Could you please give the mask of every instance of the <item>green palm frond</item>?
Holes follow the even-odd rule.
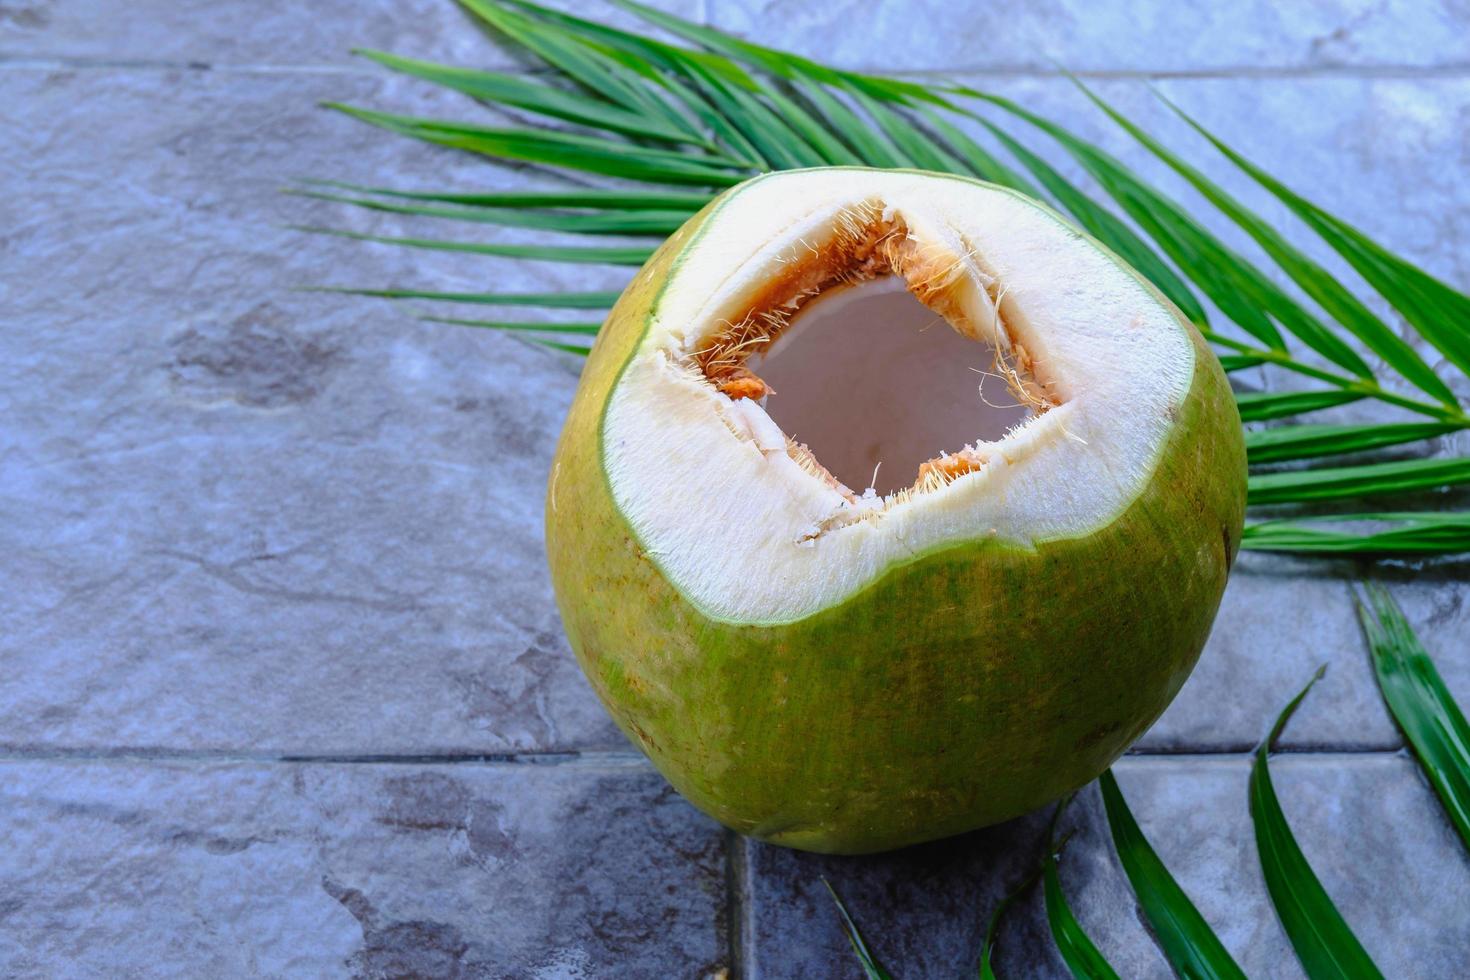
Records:
[[[618,209],[578,212],[511,207],[496,207],[480,205],[459,205],[449,206],[377,200],[368,197],[303,190],[301,196],[347,204],[378,212],[532,229],[591,235],[666,236],[677,230],[693,214],[693,210]]]
[[[423,315],[418,319],[429,322],[514,332],[533,333],[555,333],[594,336],[600,330],[600,324],[592,323],[549,322],[545,321],[523,322],[492,321],[480,319]]]
[[[454,67],[416,59],[403,58],[376,50],[360,49],[354,52],[392,70],[461,92],[484,102],[512,107],[572,123],[610,131],[633,137],[678,144],[690,144],[717,150],[716,144],[686,129],[679,128],[662,119],[654,118],[614,105],[594,96],[528,81],[520,76]]]
[[[1307,976],[1313,980],[1381,980],[1382,975],[1338,911],[1298,845],[1278,801],[1270,775],[1268,761],[1270,749],[1305,696],[1326,671],[1324,665],[1282,711],[1255,754],[1250,776],[1249,801],[1259,857],[1267,888],[1280,921]]]
[[[497,306],[532,307],[590,310],[608,309],[615,303],[620,294],[615,292],[497,293],[454,292],[403,288],[309,287],[309,291],[324,292],[375,298],[399,300],[409,299]]]
[[[1116,852],[1160,947],[1179,976],[1204,980],[1245,980],[1245,975],[1168,870],[1143,834],[1131,812],[1110,768],[1098,779]]]
[[[1246,445],[1251,464],[1262,464],[1361,452],[1430,439],[1456,431],[1458,426],[1446,423],[1392,423],[1375,425],[1317,425],[1303,424],[1269,429],[1251,430],[1246,433]]]
[[[589,190],[580,189],[548,191],[481,192],[415,191],[369,186],[339,181],[312,179],[301,182],[307,187],[320,187],[366,195],[406,200],[438,202],[485,208],[547,208],[600,210],[605,212],[649,210],[678,211],[691,215],[713,199],[713,194],[671,191]]]
[[[1408,446],[1422,455],[1443,444],[1428,442],[1470,427],[1447,371],[1470,373],[1470,299],[1286,187],[1179,108],[1169,104],[1230,165],[1243,171],[1348,263],[1424,344],[1375,313],[1369,291],[1335,278],[1286,228],[1278,228],[1080,82],[1081,93],[1138,145],[1183,179],[1260,250],[1259,260],[1225,244],[1206,222],[1096,144],[1009,98],[960,84],[930,85],[842,69],[728,35],[629,0],[613,0],[674,43],[520,0],[457,0],[490,33],[539,60],[548,71],[532,76],[485,71],[378,51],[358,52],[388,70],[467,96],[513,121],[433,119],[332,102],[328,106],[392,133],[546,173],[525,191],[384,188],[320,181],[304,181],[297,193],[410,221],[583,236],[615,235],[644,241],[627,244],[554,243],[333,231],[376,244],[550,262],[634,265],[719,191],[761,171],[836,164],[936,169],[992,181],[1055,206],[1132,265],[1199,327],[1234,377],[1259,368],[1274,387],[1237,394],[1253,468],[1320,459],[1324,468],[1252,474],[1251,503],[1294,506],[1358,497],[1390,497],[1467,483],[1470,461],[1457,457],[1331,465],[1332,457]],[[1463,513],[1335,514],[1332,527],[1313,514],[1256,522],[1243,535],[1244,548],[1307,554],[1434,555],[1470,550],[1470,517]],[[462,294],[368,284],[338,291],[385,298],[592,310],[610,308],[616,294]],[[1366,401],[1422,419],[1351,424],[1294,419]],[[519,316],[477,320],[557,348],[587,349],[548,339]],[[1062,161],[1079,167],[1090,187],[1067,178]],[[1304,383],[1277,389],[1277,380],[1294,375]],[[1438,366],[1425,359],[1425,348],[1444,355]]]
[[[1368,605],[1359,604],[1358,611],[1368,641],[1376,678],[1387,706],[1404,735],[1466,847],[1470,847],[1470,726],[1396,602],[1382,586],[1371,584],[1366,587]]]
[[[1266,222],[1242,205],[1197,169],[1184,161],[1125,117],[1084,85],[1078,82],[1084,93],[1112,119],[1157,157],[1182,176],[1211,203],[1249,234],[1289,277],[1325,311],[1406,379],[1439,401],[1458,410],[1454,394],[1414,350],[1323,268],[1308,258]],[[1324,350],[1325,355],[1337,359]]]
[[[1277,551],[1297,554],[1369,558],[1459,554],[1470,550],[1470,513],[1389,512],[1314,516],[1258,522],[1245,527],[1241,547],[1261,551]],[[1380,529],[1365,532],[1338,529],[1328,526],[1339,523],[1354,526],[1370,525]]]
[[[486,126],[373,111],[330,101],[322,105],[397,134],[502,160],[542,164],[628,180],[660,184],[711,186],[731,186],[751,175],[745,163],[728,157],[697,158],[675,150],[637,146],[613,139],[578,135],[549,129],[522,129]]]
[[[998,943],[1000,925],[1010,908],[1031,888],[1044,872],[1044,864],[1038,866],[1027,876],[1006,894],[993,911],[988,921],[982,944],[981,954],[977,968],[978,980],[997,980],[993,962]]]
[[[874,956],[865,941],[860,930],[830,882],[824,877],[822,881],[834,903],[844,932],[858,959],[867,980],[893,980],[891,975]]]
[[[1367,394],[1350,390],[1336,389],[1257,393],[1251,392],[1237,395],[1237,404],[1243,422],[1266,421],[1290,417],[1340,406],[1366,398]]]
[[[344,230],[305,226],[291,226],[296,230],[382,244],[429,250],[567,263],[579,263],[642,266],[652,254],[653,247],[597,247],[552,245],[508,244],[374,235]]]
[[[1410,492],[1470,483],[1470,458],[1449,458],[1396,461],[1353,466],[1250,475],[1247,501],[1253,504],[1299,503]]]
[[[1044,862],[1043,885],[1047,920],[1056,947],[1067,967],[1077,980],[1120,980],[1119,976],[1079,924],[1067,903],[1061,885],[1056,856],[1048,855]]]
[[[1355,229],[1295,193],[1227,145],[1167,99],[1163,100],[1218,150],[1292,210],[1347,262],[1425,338],[1466,374],[1470,374],[1470,297],[1400,258]]]

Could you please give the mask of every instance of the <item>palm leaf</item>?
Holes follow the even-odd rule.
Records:
[[[382,244],[421,249],[555,262],[642,266],[655,250],[648,247],[595,247],[540,245],[519,245],[374,235],[329,228],[306,226],[292,226],[295,230]]]
[[[727,83],[712,73],[705,71],[699,62],[691,62],[688,70],[699,73],[703,91],[713,107],[736,126],[750,146],[754,146],[770,169],[792,169],[823,165],[828,161],[801,137],[761,100],[739,86]]]
[[[760,169],[858,163],[882,167],[917,166],[977,176],[1055,203],[1153,283],[1224,352],[1220,363],[1230,372],[1265,364],[1316,380],[1322,388],[1238,395],[1245,423],[1282,419],[1370,398],[1432,419],[1422,425],[1301,426],[1248,435],[1252,464],[1318,458],[1414,442],[1470,426],[1470,418],[1422,358],[1358,298],[1286,238],[1190,164],[1089,91],[1100,108],[1243,229],[1322,312],[1310,310],[1186,211],[1098,146],[1010,100],[965,86],[937,86],[844,70],[728,35],[628,0],[615,1],[645,21],[698,47],[667,43],[523,0],[459,0],[474,17],[551,68],[547,79],[462,68],[375,51],[364,54],[387,68],[495,105],[578,127],[580,131],[484,125],[330,104],[334,108],[391,132],[515,163],[642,184],[644,189],[567,187],[521,192],[408,191],[347,185],[308,191],[346,205],[427,220],[449,220],[577,234],[665,235],[718,192]],[[1385,250],[1336,218],[1299,198],[1191,121],[1223,153],[1283,201],[1357,269],[1414,327],[1462,368],[1470,363],[1470,299]],[[1354,537],[1358,515],[1345,515],[1347,531],[1306,520],[1257,522],[1247,533],[1244,546],[1314,554],[1434,554],[1457,550],[1467,538],[1455,516],[1414,515]],[[1253,501],[1278,503],[1419,490],[1462,482],[1464,469],[1453,460],[1424,460],[1368,471],[1339,467],[1296,474],[1256,474]],[[635,264],[648,250],[375,236],[351,232],[349,236],[412,247],[554,261]],[[1095,182],[1100,193],[1085,191],[1001,124],[1015,119],[1053,142]],[[1429,401],[1401,393],[1374,375],[1355,343],[1431,397]],[[1020,166],[1014,169],[955,123],[972,122]],[[1223,335],[1211,327],[1205,298],[1250,341]],[[414,290],[360,290],[359,295],[455,300]],[[1293,337],[1330,364],[1322,366],[1287,349]],[[1000,121],[972,112],[966,101],[976,100]],[[541,304],[572,309],[586,298]]]
[[[556,333],[595,336],[600,329],[600,323],[581,323],[534,321],[533,322],[503,321],[423,315],[418,318],[422,321],[484,329],[489,329],[520,333]]]
[[[1434,513],[1388,512],[1325,516],[1261,522],[1247,525],[1242,536],[1241,549],[1312,555],[1372,558],[1447,555],[1470,551],[1470,513]],[[1386,529],[1365,533],[1344,532],[1321,525],[1339,522],[1382,524]]]
[[[1005,914],[1036,881],[1043,872],[1043,865],[1038,865],[1033,872],[1007,893],[991,914],[983,940],[981,956],[977,968],[979,980],[997,980],[992,961],[998,944],[999,928]],[[1048,840],[1046,843],[1049,849],[1052,841]]]
[[[923,133],[906,117],[891,109],[883,102],[870,96],[858,85],[850,85],[846,92],[862,110],[875,122],[897,152],[900,166],[949,173],[965,173],[966,165]]]
[[[339,181],[311,179],[302,181],[303,185],[325,187],[357,194],[408,200],[456,204],[468,207],[510,209],[533,208],[586,209],[601,211],[669,211],[691,215],[709,203],[715,195],[696,192],[562,189],[538,191],[479,192],[407,190],[363,185]]]
[[[1418,491],[1470,482],[1470,458],[1398,460],[1397,461],[1342,467],[1251,475],[1248,484],[1248,501],[1252,504],[1295,503]]]
[[[533,112],[552,118],[641,138],[674,143],[687,143],[716,149],[711,142],[673,126],[661,119],[654,119],[578,92],[564,90],[528,81],[520,76],[462,68],[398,56],[370,49],[359,49],[354,52],[392,70],[452,89],[489,103],[503,105]]]
[[[1041,158],[1003,130],[986,120],[980,120],[992,134],[1089,233],[1111,249],[1147,278],[1197,326],[1208,326],[1208,318],[1203,308],[1190,290],[1165,262],[1125,223],[1110,211],[1090,199]]]
[[[737,39],[711,28],[691,22],[632,0],[612,0],[617,6],[636,14],[648,22],[711,50],[758,67],[784,78],[800,74],[829,85],[857,87],[870,96],[890,100],[911,100],[948,106],[948,101],[916,83],[833,68],[791,53]],[[511,0],[519,6],[531,6],[522,0]]]
[[[570,309],[610,309],[620,296],[620,292],[495,293],[454,292],[406,288],[328,287],[307,287],[307,291],[397,300],[411,299],[498,306],[527,306]]]
[[[1238,153],[1167,99],[1163,100],[1223,154],[1287,206],[1339,254],[1424,337],[1462,371],[1470,375],[1470,297],[1388,251],[1355,228],[1304,199]]]
[[[1324,675],[1324,665],[1283,710],[1256,752],[1251,771],[1249,800],[1260,862],[1274,908],[1309,980],[1369,980],[1383,976],[1344,921],[1300,849],[1282,811],[1269,774],[1268,759],[1270,748],[1315,682]]]
[[[842,902],[836,891],[824,876],[821,880],[827,889],[836,907],[844,931],[861,965],[868,980],[893,980],[891,976],[870,951],[857,925]]]
[[[769,167],[758,151],[735,125],[709,101],[702,89],[711,77],[749,88],[757,87],[748,74],[728,60],[690,51],[530,3],[507,0],[508,5],[532,12],[539,18],[562,29],[582,43],[595,46],[631,65],[642,66],[656,86],[661,87],[722,141],[728,144],[754,167]]]
[[[1299,360],[1284,351],[1258,347],[1218,333],[1208,328],[1201,328],[1201,334],[1212,343],[1239,352],[1242,356],[1330,384],[1361,398],[1370,398],[1420,414],[1455,423],[1457,428],[1470,427],[1470,418],[1456,408],[1399,394],[1386,388],[1374,378],[1358,378],[1327,370]]]
[[[1077,980],[1119,980],[1118,975],[1082,929],[1066,902],[1059,878],[1056,856],[1049,854],[1045,859],[1043,871],[1043,887],[1048,924],[1058,951],[1070,971]]]
[[[301,196],[344,204],[378,212],[493,225],[591,235],[655,236],[661,239],[677,230],[690,216],[690,212],[643,209],[611,209],[604,211],[571,212],[518,208],[500,208],[477,206],[446,206],[381,201],[364,197],[302,190],[294,192]]]
[[[936,132],[957,157],[964,161],[969,173],[979,178],[1017,191],[1038,200],[1043,200],[1043,195],[1039,189],[1016,171],[1004,163],[953,123],[930,107],[920,107],[919,112],[924,122]]]
[[[659,118],[676,125],[687,125],[687,121],[644,86],[629,78],[629,67],[588,45],[577,43],[562,32],[549,29],[540,22],[513,12],[503,5],[483,0],[458,0],[460,5],[484,22],[534,53],[544,61],[581,85],[587,91],[637,114]]]
[[[761,93],[771,104],[780,117],[814,149],[820,154],[824,163],[831,165],[860,165],[864,162],[851,148],[834,134],[815,113],[802,106],[796,99],[789,96],[777,86],[762,87]]]
[[[1091,100],[1132,137],[1184,178],[1208,200],[1251,236],[1272,259],[1317,303],[1404,377],[1434,398],[1451,406],[1456,406],[1455,396],[1416,352],[1325,270],[1287,242],[1282,235],[1195,168],[1184,161],[1129,120],[1080,81],[1074,78],[1078,86]]]
[[[551,349],[584,357],[589,356],[591,348],[587,346],[535,337],[521,337],[526,341]]]
[[[1268,362],[1265,358],[1253,355],[1244,354],[1234,355],[1227,354],[1218,356],[1218,360],[1225,371],[1229,373],[1261,365]]]
[[[1237,405],[1243,422],[1263,421],[1294,416],[1338,406],[1359,400],[1367,396],[1361,392],[1341,390],[1323,390],[1319,391],[1294,391],[1275,393],[1243,393],[1237,395]]]
[[[1369,607],[1359,603],[1358,611],[1368,642],[1377,681],[1386,704],[1439,797],[1463,844],[1470,849],[1470,726],[1394,599],[1383,586],[1370,583],[1366,588]]]
[[[1372,425],[1314,425],[1300,424],[1245,432],[1246,444],[1249,459],[1252,464],[1271,463],[1325,456],[1360,452],[1434,438],[1458,430],[1459,426],[1447,423],[1400,423]]]
[[[820,83],[808,81],[804,86],[800,78],[795,84],[798,91],[811,103],[833,129],[853,151],[861,164],[883,168],[905,167],[905,161],[898,150],[886,138],[875,133],[865,121],[845,103]]]
[[[1245,975],[1169,872],[1140,830],[1110,769],[1101,774],[1099,783],[1115,849],[1145,916],[1160,946],[1177,974],[1183,978],[1244,980]]]
[[[732,186],[749,175],[727,169],[744,165],[730,157],[704,163],[677,152],[632,146],[621,142],[552,131],[485,127],[449,121],[390,114],[329,102],[323,106],[400,135],[501,159],[544,164],[636,181],[707,186]]]

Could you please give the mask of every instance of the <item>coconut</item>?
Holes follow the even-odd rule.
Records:
[[[762,175],[721,195],[661,246],[616,304],[591,351],[550,472],[546,530],[552,577],[569,640],[588,679],[620,727],[693,804],[740,833],[806,850],[854,853],[894,848],[1007,820],[1093,780],[1161,714],[1189,674],[1205,642],[1240,538],[1247,472],[1239,417],[1223,372],[1195,329],[1124,262],[1044,206],[1000,187],[940,174],[836,168]]]

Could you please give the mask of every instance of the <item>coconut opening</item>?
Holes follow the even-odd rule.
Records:
[[[941,453],[953,453],[978,442],[999,441],[1008,431],[1034,415],[1034,406],[1018,399],[997,369],[996,347],[958,334],[939,314],[921,304],[896,277],[889,276],[854,286],[830,290],[804,308],[764,354],[749,361],[749,368],[769,387],[764,409],[789,437],[803,444],[839,482],[858,491],[870,487],[884,495],[912,486],[923,467]]]
[[[901,564],[954,545],[986,542],[1021,549],[1088,538],[1123,515],[1155,479],[1170,439],[1188,436],[1179,417],[1198,381],[1195,340],[1174,311],[1116,258],[1045,209],[1008,191],[951,176],[855,169],[773,173],[735,189],[639,279],[640,292],[611,317],[578,418],[601,411],[596,452],[613,501],[639,549],[698,610],[724,622],[769,624],[795,621],[845,602]],[[864,375],[848,376],[854,392],[825,399],[808,417],[788,410],[803,388],[831,376],[844,336],[862,334],[868,317],[901,327],[961,361],[963,377],[945,374],[944,356],[909,363],[869,343]],[[867,458],[826,440],[815,426],[834,421],[856,431],[897,410],[876,392],[892,371],[894,391],[911,393],[925,421],[943,414],[946,427],[933,431],[896,423],[882,434],[894,445],[912,442],[915,454],[901,462],[884,451],[879,486],[912,485],[884,496],[864,492],[873,474]],[[1031,402],[1038,414],[994,440],[1009,419],[995,417],[980,397],[997,405]],[[929,313],[919,313],[900,292],[885,300],[862,282],[897,278]],[[784,357],[800,358],[804,332],[810,332],[817,362],[782,373]],[[950,428],[952,406],[970,406],[970,426]],[[976,374],[971,366],[1006,376],[1013,386]]]
[[[912,231],[903,217],[877,200],[843,208],[822,239],[801,238],[779,259],[776,273],[741,306],[737,316],[719,319],[693,355],[702,375],[728,398],[756,400],[788,437],[790,454],[807,469],[853,497],[869,489],[884,495],[932,490],[988,465],[990,444],[1059,403],[1006,319],[1005,290],[965,241]]]

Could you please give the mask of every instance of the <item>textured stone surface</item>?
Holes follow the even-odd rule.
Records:
[[[724,29],[812,57],[879,72],[980,70],[1024,72],[1053,71],[1058,61],[1071,70],[1246,74],[1263,71],[1335,69],[1345,67],[1461,67],[1470,59],[1470,14],[1452,0],[1418,3],[1407,0],[1373,4],[1352,0],[1279,5],[1261,0],[1226,5],[1197,0],[1101,6],[1081,0],[956,4],[938,0],[884,4],[846,0],[830,3],[709,0],[710,22]]]
[[[974,961],[988,911],[1036,855],[1048,815],[890,856],[822,859],[726,839],[630,753],[570,661],[543,569],[540,504],[551,444],[575,382],[575,363],[507,337],[416,322],[411,309],[292,290],[310,284],[513,290],[616,288],[628,272],[413,252],[302,235],[288,223],[523,242],[537,235],[369,215],[278,193],[299,175],[418,186],[543,186],[551,178],[405,142],[314,107],[323,98],[442,116],[470,115],[469,103],[356,65],[345,53],[355,45],[494,67],[528,64],[486,44],[451,3],[86,3],[81,0],[0,0],[0,413],[0,757],[0,975],[706,976],[857,976],[818,874],[828,874],[900,978],[959,975]],[[1100,143],[1192,207],[1233,246],[1255,248],[1085,102],[1048,59],[1091,73],[1097,89],[1340,273],[1343,265],[1167,112],[1140,75],[1276,175],[1440,276],[1470,283],[1470,32],[1455,3],[1151,4],[1122,13],[1082,4],[870,5],[682,0],[661,6],[850,66],[949,73],[1012,97]],[[1308,856],[1387,975],[1434,978],[1465,973],[1470,866],[1415,769],[1380,703],[1351,610],[1358,565],[1250,556],[1241,560],[1201,667],[1119,773],[1144,830],[1251,976],[1300,975],[1263,893],[1245,806],[1246,763],[1241,752],[1320,662],[1331,667],[1287,732],[1276,784]],[[1127,977],[1168,975],[1137,916],[1090,789],[1071,812],[1063,879],[1077,918]],[[1470,699],[1470,611],[1463,563],[1381,568],[1462,704]],[[1014,909],[1001,941],[1003,976],[1061,976],[1035,893]],[[1365,404],[1321,418],[1388,418]],[[1249,371],[1242,384],[1279,388],[1282,377]],[[1463,495],[1426,498],[1426,506],[1470,506]],[[516,754],[561,764],[486,764]],[[1070,176],[1078,170],[1016,126]],[[1464,434],[1438,450],[1470,453]]]
[[[423,766],[0,762],[0,805],[5,815],[0,853],[0,974],[9,977],[150,976],[591,978],[615,962],[631,976],[710,977],[725,967],[724,831],[685,805],[641,760],[543,766]]]
[[[502,336],[420,323],[382,303],[293,292],[301,284],[425,285],[451,289],[594,287],[621,281],[615,271],[422,261],[422,255],[304,235],[281,227],[323,212],[278,191],[293,175],[339,173],[390,180],[403,170],[465,181],[489,168],[427,153],[312,107],[320,97],[367,94],[413,106],[412,96],[341,76],[225,76],[215,73],[1,72],[5,103],[28,116],[1,150],[9,202],[3,380],[6,401],[3,610],[7,670],[0,684],[0,741],[9,744],[120,745],[297,753],[480,752],[617,744],[621,740],[586,690],[564,644],[542,565],[541,501],[551,446],[576,377],[566,359]],[[132,119],[98,134],[94,119]]]
[[[1001,827],[901,852],[865,858],[824,858],[747,843],[743,873],[751,888],[742,913],[745,961],[751,976],[760,978],[861,977],[820,879],[825,875],[842,897],[871,947],[897,977],[964,976],[978,959],[989,915],[1002,896],[1025,879],[1041,853],[1049,814],[1035,814]],[[1273,781],[1300,846],[1347,921],[1387,976],[1429,978],[1462,975],[1470,933],[1460,911],[1470,899],[1470,863],[1412,762],[1400,755],[1282,756],[1272,762]],[[1264,891],[1247,806],[1248,763],[1242,758],[1134,758],[1118,764],[1119,782],[1135,817],[1165,863],[1249,976],[1295,978],[1302,975]],[[1113,850],[1097,792],[1091,787],[1074,802],[1061,823],[1062,833],[1072,833],[1060,866],[1064,891],[1079,922],[1122,977],[1162,979],[1173,975],[1148,935]],[[1053,947],[1039,888],[1031,888],[1003,920],[996,962],[998,976],[1068,977]],[[1435,896],[1407,913],[1390,895]]]
[[[369,301],[292,292],[300,284],[415,285],[464,290],[616,287],[627,271],[412,252],[303,235],[282,226],[307,221],[378,231],[525,240],[528,234],[375,217],[278,193],[292,176],[325,174],[382,183],[476,186],[548,181],[393,138],[312,106],[326,97],[428,113],[467,113],[466,103],[390,77],[163,72],[7,71],[0,78],[19,138],[0,147],[10,227],[3,298],[15,327],[0,338],[8,426],[6,485],[0,497],[8,555],[0,646],[17,668],[0,677],[0,742],[11,746],[142,747],[300,754],[549,751],[622,744],[568,658],[542,565],[540,500],[553,439],[575,380],[572,363],[509,338],[415,322],[401,310]],[[1351,564],[1244,559],[1198,673],[1143,747],[1233,751],[1256,741],[1278,703],[1323,661],[1334,674],[1292,730],[1288,745],[1343,748],[1395,746],[1350,615]],[[1463,130],[1407,130],[1356,82],[1312,82],[1323,94],[1311,135],[1325,143],[1364,129],[1379,136],[1375,152],[1342,156],[1319,198],[1447,276],[1470,278],[1455,227],[1470,226],[1470,191],[1390,165],[1432,134],[1446,159],[1465,152]],[[1334,156],[1313,142],[1288,153],[1289,123],[1304,107],[1261,82],[1174,82],[1169,93],[1305,187],[1309,168]],[[1062,81],[1025,79],[1005,89],[1111,146],[1143,173],[1167,179]],[[1470,87],[1447,81],[1420,86],[1419,112],[1444,121],[1470,112]],[[1165,111],[1133,82],[1108,84],[1104,92],[1151,125],[1167,126]],[[1470,691],[1470,658],[1449,629],[1435,650],[1454,691]],[[1276,147],[1255,141],[1233,111],[1253,103],[1278,112]],[[1451,569],[1432,592],[1435,609],[1457,609],[1465,591]],[[1460,224],[1423,239],[1419,216],[1439,211]],[[1334,187],[1364,187],[1399,204],[1383,210]],[[1251,189],[1227,168],[1211,170],[1243,196]],[[98,132],[93,119],[132,120]]]
[[[401,0],[373,3],[330,0],[305,7],[291,0],[215,3],[204,0],[152,0],[132,3],[111,0],[0,0],[0,61],[76,60],[108,66],[186,64],[223,68],[297,66],[315,69],[365,64],[351,57],[352,48],[373,48],[481,67],[523,67],[536,63],[504,46],[487,44],[481,27],[452,0]],[[703,0],[652,0],[650,5],[695,20],[703,20]],[[630,28],[640,21],[608,4],[595,14],[607,22]],[[567,0],[548,0],[541,5],[581,13],[586,5]]]
[[[1053,74],[1058,62],[1075,71],[1195,75],[1322,72],[1460,70],[1470,63],[1470,14],[1452,0],[1373,2],[1351,0],[1281,5],[1258,0],[1238,5],[1160,0],[1109,9],[1078,0],[960,5],[931,0],[899,4],[817,3],[788,0],[662,0],[651,5],[798,53],[880,72],[974,71]],[[347,64],[353,47],[373,47],[483,65],[522,65],[530,62],[486,48],[471,21],[451,2],[416,0],[404,3],[355,4],[338,0],[313,4],[309,17],[287,0],[246,4],[156,0],[130,4],[112,0],[6,0],[0,7],[0,58],[15,60],[81,59],[102,63],[193,63],[219,66]],[[545,4],[632,28],[642,22],[612,5],[552,1]]]

